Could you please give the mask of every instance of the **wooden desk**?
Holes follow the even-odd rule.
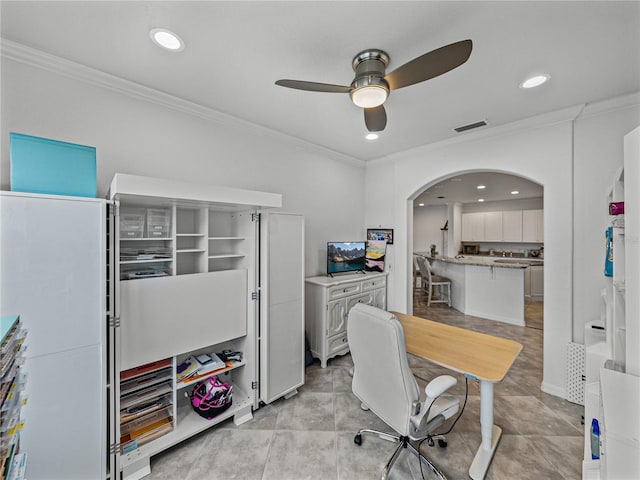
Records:
[[[475,480],[483,479],[487,472],[503,430],[493,423],[493,384],[503,380],[518,354],[522,349],[522,345],[514,341],[472,331],[393,311],[403,327],[407,352],[419,356],[448,369],[464,374],[467,378],[480,381],[480,417],[482,441],[469,471],[469,477]]]

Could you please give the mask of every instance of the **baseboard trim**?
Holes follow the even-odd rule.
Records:
[[[564,399],[567,397],[565,388],[554,385],[543,381],[541,385],[541,391],[548,394]]]

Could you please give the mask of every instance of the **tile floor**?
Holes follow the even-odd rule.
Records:
[[[306,369],[306,382],[297,395],[288,400],[281,399],[256,411],[253,420],[238,427],[228,421],[154,457],[151,463],[152,472],[147,480],[207,480],[211,479],[274,480],[371,480],[379,478],[381,470],[395,448],[394,444],[366,436],[361,447],[354,445],[353,436],[358,429],[365,427],[390,431],[374,414],[360,410],[358,401],[350,391],[350,355],[330,359],[327,369],[321,369],[317,360]],[[542,332],[539,328],[517,327],[464,315],[439,304],[428,309],[416,298],[414,314],[446,323],[513,339],[523,344],[524,348],[505,380],[495,388],[494,414],[496,423],[503,428],[503,435],[487,476],[488,480],[517,479],[580,479],[583,442],[581,419],[583,408],[540,391],[542,364]],[[452,432],[447,436],[448,448],[422,446],[422,450],[452,479],[467,479],[469,466],[480,442],[479,421],[479,392],[475,383],[470,383],[466,409]],[[391,480],[417,480],[422,478],[417,458],[405,451],[392,470]],[[452,373],[411,355],[410,363],[421,387],[438,374]],[[464,379],[458,375],[458,385],[452,390],[463,402],[465,389]],[[433,478],[432,473],[424,469],[424,478]]]

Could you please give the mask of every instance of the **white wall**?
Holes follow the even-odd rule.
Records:
[[[441,228],[443,228],[448,217],[448,208],[445,204],[438,206],[426,206],[422,207],[416,206],[413,210],[413,239],[414,251],[430,251],[430,244],[435,244],[437,252],[444,254],[443,249],[443,238]]]
[[[328,151],[258,128],[243,128],[236,123],[212,120],[169,109],[158,104],[11,60],[2,58],[2,138],[1,189],[9,189],[9,132],[18,132],[97,147],[97,170],[98,196],[104,197],[114,172],[119,172],[279,193],[283,194],[283,210],[305,214],[306,236],[306,275],[325,273],[326,241],[365,238],[365,229],[363,220],[364,178],[364,164],[360,161],[340,158]]]
[[[545,269],[544,346],[543,391],[565,397],[566,345],[568,341],[580,341],[583,325],[599,312],[599,295],[604,243],[601,239],[607,219],[605,200],[606,191],[616,170],[622,165],[622,136],[640,122],[640,96],[635,94],[584,109],[583,117],[574,122],[582,110],[580,106],[463,137],[455,140],[418,148],[367,164],[366,222],[375,222],[380,203],[395,205],[394,227],[396,232],[396,270],[390,274],[389,308],[405,312],[411,311],[410,254],[412,250],[413,230],[407,211],[412,209],[412,200],[418,193],[444,179],[470,171],[500,171],[522,176],[544,186]],[[369,179],[383,176],[394,183],[387,196],[372,195]],[[579,316],[573,311],[583,302],[595,304],[581,309]],[[595,210],[602,211],[600,220],[592,216]]]

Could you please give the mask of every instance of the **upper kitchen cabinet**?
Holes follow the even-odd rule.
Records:
[[[522,211],[522,241],[532,243],[542,243],[544,240],[544,233],[543,210],[526,210]]]
[[[521,242],[523,239],[523,212],[520,210],[515,210],[513,211],[506,211],[502,212],[502,241],[507,242]]]
[[[497,242],[502,241],[502,212],[476,212],[472,213],[467,213],[462,215],[462,241],[482,241]]]
[[[542,243],[544,235],[543,226],[543,210],[523,210],[462,213],[462,242],[504,242],[515,243],[519,242],[530,243]]]
[[[484,240],[493,242],[496,241],[503,241],[503,212],[484,212],[484,221],[485,233]]]
[[[484,212],[477,212],[475,213],[470,213],[462,214],[462,241],[485,241],[485,223]]]

